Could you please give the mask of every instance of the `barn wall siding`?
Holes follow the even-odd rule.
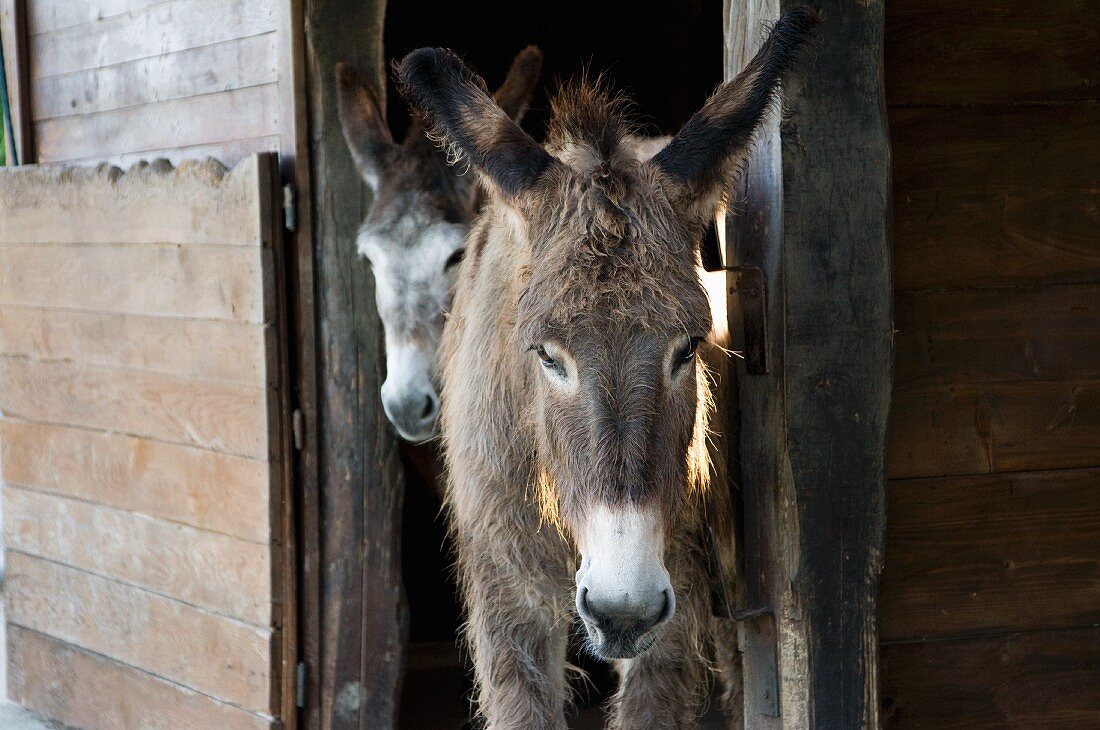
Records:
[[[125,166],[137,160],[164,157],[172,161],[211,156],[230,166],[254,152],[279,151],[288,125],[282,118],[291,81],[280,74],[280,4],[274,0],[42,0],[27,0],[27,26],[31,115],[37,161],[90,164],[105,160]]]
[[[1096,233],[1100,225],[1100,55],[1096,54],[1100,9],[1096,3],[920,0],[886,5],[886,84],[894,167],[894,240],[897,360],[891,423],[886,553],[880,604],[885,725],[890,728],[989,728],[1100,725],[1100,632],[1100,543],[1100,252]]]
[[[9,656],[9,693],[14,700],[57,720],[84,727],[272,728],[281,712],[283,566],[281,426],[273,214],[274,157],[251,157],[230,172],[216,162],[118,168],[25,168],[0,171],[0,397],[0,470],[7,572],[5,590]]]

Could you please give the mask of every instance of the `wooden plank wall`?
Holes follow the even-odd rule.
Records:
[[[165,157],[173,161],[211,156],[230,166],[253,152],[279,150],[282,130],[278,41],[281,6],[271,0],[27,0],[30,90],[35,148],[38,162],[92,163],[104,160],[125,166],[136,160]]]
[[[255,155],[230,172],[212,160],[172,169],[167,163],[130,169],[41,167],[0,170],[0,433],[10,697],[50,717],[78,727],[270,728],[280,714],[283,587],[282,462],[275,301],[275,237],[271,204],[275,158]]]
[[[1100,103],[1100,4],[1072,2],[916,0],[886,5],[886,85],[893,150],[897,364],[891,430],[888,526],[880,614],[886,727],[894,728],[1100,727],[1100,411]]]

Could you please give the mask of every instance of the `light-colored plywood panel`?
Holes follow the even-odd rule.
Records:
[[[113,66],[36,79],[33,91],[33,115],[36,120],[101,112],[272,83],[279,79],[275,32],[200,48],[143,59]]]
[[[218,384],[197,383],[159,374],[77,365],[61,362],[35,362],[13,359],[0,359],[0,410],[7,416],[33,421],[72,425],[170,441],[261,460],[268,459],[267,394],[265,390]]]
[[[170,164],[137,165],[126,171],[113,167],[79,168],[48,166],[0,170],[0,243],[181,243],[259,246],[263,243],[259,228],[256,159],[250,158],[230,171],[214,160],[192,161],[173,169]]]
[[[95,245],[9,244],[0,246],[0,304],[66,308],[87,311],[218,319],[257,323],[263,321],[263,268],[270,258],[259,249],[235,247],[196,247],[177,245]]]
[[[269,546],[250,542],[112,508],[41,493],[5,485],[3,520],[6,547],[102,575],[265,628],[271,624],[272,570]]]
[[[275,727],[271,718],[237,708],[173,682],[169,682],[136,668],[78,648],[37,632],[12,626],[8,629],[9,695],[12,701],[72,727],[140,728],[150,730],[264,730]]]
[[[14,551],[8,554],[6,589],[9,622],[50,636],[130,665],[255,712],[270,712],[272,641],[271,631],[254,627],[140,589]]]
[[[68,427],[0,420],[0,476],[6,484],[23,486],[177,522],[263,544],[270,542],[269,500],[271,491],[269,465],[259,461],[178,445]]]
[[[266,340],[270,334],[269,326],[257,324],[20,307],[0,305],[0,355],[51,360],[69,360],[77,363],[147,370],[187,378],[234,383],[256,387],[274,384],[276,373],[266,373]]]
[[[274,4],[268,0],[172,0],[131,12],[35,35],[32,40],[32,74],[35,78],[85,69],[95,68],[271,32],[276,30]]]
[[[280,137],[275,136],[264,137],[185,147],[175,147],[77,159],[65,160],[66,165],[95,166],[105,163],[122,167],[127,167],[142,161],[166,160],[175,165],[185,164],[190,160],[212,158],[226,165],[234,165],[255,153],[280,152]]]
[[[94,114],[50,119],[35,123],[35,136],[40,162],[54,162],[167,148],[210,144],[232,140],[270,136],[279,134],[279,108],[276,83]]]

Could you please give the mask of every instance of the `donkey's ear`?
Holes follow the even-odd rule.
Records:
[[[736,78],[720,86],[699,111],[693,115],[671,142],[653,158],[653,162],[668,176],[683,186],[686,208],[703,219],[709,219],[726,192],[730,175],[747,158],[753,134],[778,94],[779,85],[819,21],[814,10],[800,6],[784,14],[775,25],[761,49]]]
[[[529,105],[540,78],[543,58],[543,54],[537,46],[530,45],[517,54],[510,67],[503,83],[493,95],[493,99],[502,110],[519,125],[522,118]]]
[[[559,163],[517,125],[488,95],[484,81],[470,70],[453,52],[443,49],[421,48],[407,55],[396,67],[400,90],[412,106],[422,111],[433,126],[433,137],[445,144],[452,159],[464,159],[476,169],[491,190],[509,200],[516,201],[532,188],[545,173]]]
[[[384,119],[384,115],[375,88],[352,65],[340,62],[336,64],[339,116],[344,136],[361,175],[375,193],[378,189],[381,172],[394,148],[392,137]]]

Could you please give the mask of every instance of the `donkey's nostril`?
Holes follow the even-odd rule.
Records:
[[[421,419],[426,419],[434,415],[435,407],[434,399],[430,396],[426,396],[424,407],[421,414]]]

